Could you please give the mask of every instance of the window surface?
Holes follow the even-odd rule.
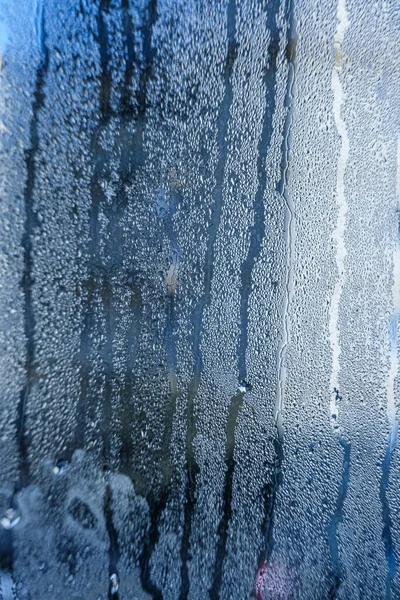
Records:
[[[237,600],[400,599],[400,460],[398,451],[400,270],[399,217],[400,203],[400,6],[396,1],[331,0],[0,0],[0,410],[0,595],[3,600]]]

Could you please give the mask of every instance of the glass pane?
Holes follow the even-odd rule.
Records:
[[[392,599],[400,597],[400,466],[397,445],[399,393],[398,323],[400,311],[400,162],[399,81],[400,6],[395,2],[268,0],[0,0],[0,292],[1,340],[0,407],[0,588],[3,600],[93,600]]]

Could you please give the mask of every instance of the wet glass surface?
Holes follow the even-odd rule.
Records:
[[[0,0],[0,314],[1,320],[0,427],[0,597],[4,600],[97,600],[400,599],[400,465],[397,444],[399,393],[398,325],[400,310],[400,162],[399,81],[400,6],[392,1],[217,0]]]

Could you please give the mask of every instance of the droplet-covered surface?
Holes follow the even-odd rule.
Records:
[[[400,311],[399,212],[400,208],[399,7],[383,0],[368,6],[357,0],[320,2],[235,0],[208,2],[152,0],[42,0],[1,1],[0,24],[0,212],[1,417],[0,424],[0,593],[3,600],[102,599],[136,600],[394,598],[400,596],[400,515],[398,435],[398,326]]]

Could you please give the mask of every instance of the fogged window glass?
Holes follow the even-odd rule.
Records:
[[[392,0],[13,0],[0,0],[0,410],[0,595],[3,600],[99,600],[400,599],[400,460],[397,446],[400,386],[398,339],[400,307],[400,137],[399,82],[400,5]]]

